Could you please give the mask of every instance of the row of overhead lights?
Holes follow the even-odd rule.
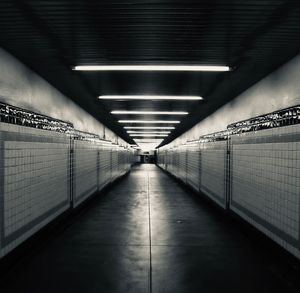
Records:
[[[130,137],[145,137],[143,138],[152,137],[167,137],[171,131],[164,131],[167,129],[171,130],[176,128],[173,126],[162,127],[146,126],[141,126],[137,127],[129,126],[125,126],[124,129],[129,129],[152,130],[150,131],[127,131]],[[98,98],[102,99],[135,100],[198,100],[202,100],[202,97],[176,96],[150,96],[144,95],[146,96],[102,96]],[[119,110],[111,111],[111,114],[118,115],[188,115],[189,113],[185,111],[135,111]],[[119,123],[146,124],[177,124],[181,122],[178,120],[136,120],[118,120]],[[162,141],[157,139],[154,143],[155,147]],[[143,142],[149,146],[149,144],[153,145],[153,143]],[[138,144],[143,146],[141,140]]]
[[[192,72],[206,71],[211,72],[224,72],[232,70],[227,66],[205,65],[85,65],[81,66],[76,66],[72,69],[80,71],[163,71]],[[202,96],[178,96],[156,95],[103,95],[98,98],[104,100],[181,100],[188,101],[203,100]],[[124,128],[131,137],[167,137],[170,132],[165,130],[174,130],[175,126],[124,126]],[[119,115],[186,115],[190,113],[183,111],[133,111],[113,110],[110,114]],[[118,120],[119,123],[124,124],[179,124],[180,120],[139,120],[133,119],[131,120]],[[143,143],[150,143],[149,138],[144,140],[136,139],[135,142],[140,145]],[[150,142],[153,143],[160,143],[163,139],[155,139]],[[147,131],[132,131],[134,130],[149,130]]]
[[[170,131],[157,131],[159,130],[154,131],[155,129],[164,130],[166,130],[165,129],[161,127],[157,127],[153,129],[153,127],[140,127],[137,129],[144,129],[142,130],[152,129],[152,131],[132,131],[128,130],[127,133],[128,133],[130,137],[166,137],[169,135]],[[111,111],[111,114],[120,115],[187,115],[188,113],[189,112],[181,111]],[[177,121],[165,120],[120,120],[117,122],[122,123],[130,123],[157,124],[167,124],[180,123],[180,121],[176,120]],[[176,127],[167,127],[167,129],[173,129]]]

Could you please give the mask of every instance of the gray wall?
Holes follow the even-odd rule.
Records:
[[[298,55],[283,66],[247,90],[230,102],[199,123],[170,144],[175,144],[198,138],[199,136],[220,131],[225,130],[228,124],[242,120],[288,107],[300,104],[300,55]]]
[[[36,74],[7,52],[0,48],[0,63],[1,67],[0,76],[0,102],[4,102],[16,106],[30,110],[59,119],[73,123],[74,127],[79,130],[97,134],[103,137],[104,131],[104,125],[100,123],[94,118],[67,97],[63,95],[51,85]],[[105,129],[106,138],[112,141],[124,144],[124,142],[108,129]]]

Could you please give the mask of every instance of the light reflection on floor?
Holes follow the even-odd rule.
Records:
[[[288,280],[282,271],[284,267],[276,263],[276,259],[268,257],[266,252],[260,254],[261,247],[238,229],[228,223],[218,210],[198,200],[198,196],[182,188],[179,184],[153,164],[142,164],[134,167],[129,175],[114,186],[104,195],[99,195],[88,208],[44,247],[37,251],[13,273],[1,292],[50,293],[70,292],[141,293],[147,292],[168,293],[229,292],[233,293],[272,292],[298,292],[293,283]]]

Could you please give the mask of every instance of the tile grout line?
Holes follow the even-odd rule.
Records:
[[[151,214],[150,197],[150,192],[149,187],[150,183],[149,176],[149,172],[147,172],[147,190],[148,204],[148,208],[149,226],[149,263],[149,292],[152,293],[152,244],[151,227]]]

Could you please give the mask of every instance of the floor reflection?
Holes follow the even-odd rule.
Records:
[[[80,293],[85,292],[139,293],[150,292],[160,293],[227,292],[298,292],[298,288],[284,276],[283,267],[267,256],[267,252],[261,253],[263,248],[233,225],[217,210],[197,200],[170,177],[153,164],[141,164],[134,167],[130,174],[116,184],[107,193],[96,198],[89,207],[83,210],[80,215],[27,260],[14,271],[7,283],[1,288],[1,292],[43,293],[64,292]]]

